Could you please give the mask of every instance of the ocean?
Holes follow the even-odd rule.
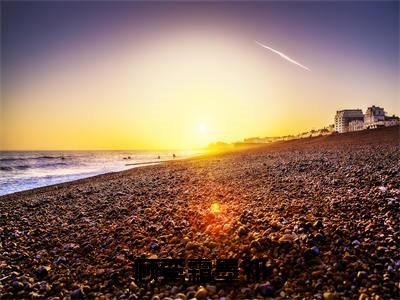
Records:
[[[173,159],[173,154],[175,154],[177,159],[188,158],[202,152],[189,150],[187,151],[0,151],[0,195],[4,195],[16,192],[80,179],[106,173],[120,171],[151,164],[157,164],[163,161]]]

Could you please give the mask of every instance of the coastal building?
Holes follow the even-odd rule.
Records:
[[[364,121],[364,117],[363,113],[361,109],[348,109],[344,110],[341,110],[336,112],[334,123],[336,132],[341,133],[348,132],[349,130],[349,122],[357,120]]]
[[[394,115],[392,116],[385,116],[385,119],[384,124],[386,127],[391,126],[393,126],[400,125],[400,118]]]
[[[364,124],[365,128],[370,129],[381,127],[385,126],[385,112],[383,108],[373,105],[372,107],[368,107],[366,112],[364,116]]]
[[[349,123],[348,130],[349,132],[358,131],[364,130],[364,121],[360,120],[354,120],[350,122]]]

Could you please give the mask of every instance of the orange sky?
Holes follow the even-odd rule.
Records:
[[[366,63],[369,59],[365,53],[359,55],[342,45],[342,50],[330,49],[308,36],[305,40],[295,42],[298,38],[272,32],[249,35],[249,29],[227,22],[220,21],[222,26],[185,19],[180,22],[158,27],[134,32],[127,27],[95,39],[77,39],[71,48],[56,47],[42,59],[31,62],[29,67],[22,67],[15,80],[9,80],[2,90],[2,149],[184,149],[202,147],[213,141],[233,142],[247,137],[287,135],[331,125],[336,110],[346,108],[362,108],[374,104],[383,106],[390,113],[399,113],[397,80],[384,65]],[[304,70],[256,44],[254,37],[310,67],[311,72]]]

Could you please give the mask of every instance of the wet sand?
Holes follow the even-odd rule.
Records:
[[[277,143],[251,149],[209,155],[187,160],[175,161],[118,172],[0,197],[0,293],[3,298],[61,298],[174,299],[207,299],[248,299],[270,297],[285,299],[293,298],[320,299],[394,299],[399,297],[400,260],[399,231],[400,195],[400,133],[399,126],[369,131]],[[201,287],[194,284],[140,284],[134,277],[134,261],[136,257],[157,258],[238,258],[240,263],[244,259],[266,258],[269,272],[266,279],[258,283],[248,283],[243,274],[239,274],[239,282],[234,285],[205,284]],[[219,203],[220,212],[211,212],[212,203]]]

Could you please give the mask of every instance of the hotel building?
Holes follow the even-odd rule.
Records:
[[[353,121],[359,120],[360,121],[364,121],[364,117],[363,113],[361,109],[348,109],[344,110],[341,110],[336,112],[334,125],[335,125],[335,130],[339,133],[349,132],[349,123]]]

